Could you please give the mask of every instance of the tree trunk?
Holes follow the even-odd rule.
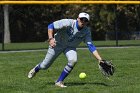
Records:
[[[11,43],[10,36],[9,22],[9,13],[8,9],[9,5],[5,5],[3,6],[4,14],[4,43]]]

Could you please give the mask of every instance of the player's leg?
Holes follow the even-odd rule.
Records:
[[[58,82],[58,84],[61,83],[69,74],[72,70],[76,63],[77,63],[77,53],[75,49],[72,50],[69,50],[68,49],[65,51],[65,55],[66,55],[68,62],[68,63],[63,70],[60,76],[56,82],[56,86]],[[67,87],[62,85],[62,87]],[[60,86],[61,87],[61,86]]]
[[[49,48],[45,58],[42,62],[38,64],[32,69],[30,71],[28,74],[28,78],[30,78],[34,77],[37,72],[42,69],[48,69],[56,58],[58,55],[59,57],[59,54],[63,51],[59,49],[58,51],[58,49],[50,48]]]

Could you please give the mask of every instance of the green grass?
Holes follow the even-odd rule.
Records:
[[[36,49],[44,49],[48,48],[48,42],[32,42],[34,43],[30,42],[32,43],[15,43],[5,44],[4,47],[5,50],[21,50]],[[119,46],[140,46],[140,40],[119,40],[118,43]],[[100,46],[102,47],[107,46],[105,47],[110,46],[116,46],[116,41],[112,41],[114,40],[110,41],[95,41],[93,42],[95,46],[99,46],[98,47]],[[82,43],[78,46],[81,47],[86,47],[86,44],[84,43]],[[2,50],[2,44],[0,44],[0,50]]]
[[[44,56],[45,58],[46,51],[30,52],[7,53],[0,53],[0,93],[139,93],[140,89],[140,73],[139,75],[140,67],[140,47],[133,47],[131,48],[118,48],[112,49],[114,48],[106,49],[100,49],[98,50],[102,57],[109,60],[112,60],[114,65],[115,65],[116,69],[114,76],[110,77],[115,81],[111,81],[104,78],[100,72],[98,68],[98,65],[96,59],[92,56],[88,50],[78,50],[78,62],[73,70],[69,76],[65,79],[65,84],[69,87],[65,88],[61,88],[54,86],[54,82],[59,76],[64,67],[67,63],[67,61],[64,55],[63,54],[59,56],[59,57],[54,63],[48,70],[42,70],[37,74],[35,78],[31,79],[28,79],[27,76],[28,71],[38,63],[43,60]],[[78,76],[80,72],[84,72],[87,74],[87,78],[82,80]]]
[[[20,50],[33,49],[44,49],[48,48],[48,43],[46,42],[34,42],[32,43],[13,43],[5,44],[4,47],[5,50]],[[2,50],[2,44],[0,44],[0,50]]]

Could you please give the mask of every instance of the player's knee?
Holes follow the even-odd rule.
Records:
[[[72,58],[67,60],[70,62],[74,62],[73,63],[77,62],[77,58]]]
[[[67,61],[73,66],[77,63],[77,58],[72,58]]]
[[[41,63],[40,66],[41,69],[46,69],[47,68],[46,64]]]

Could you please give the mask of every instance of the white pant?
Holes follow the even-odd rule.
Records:
[[[42,69],[46,69],[50,67],[50,66],[54,61],[62,52],[66,55],[68,62],[69,65],[73,67],[76,63],[77,61],[77,55],[76,48],[71,48],[67,47],[69,48],[65,48],[59,47],[60,48],[57,47],[53,48],[49,47],[48,51],[45,58],[40,64],[40,68]]]

